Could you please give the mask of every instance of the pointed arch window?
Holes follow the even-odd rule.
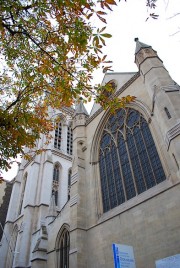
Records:
[[[14,264],[16,261],[17,256],[18,252],[16,252],[16,248],[18,233],[18,227],[16,224],[11,235],[9,245],[8,251],[7,262],[7,266],[5,267],[15,267]]]
[[[53,195],[54,193],[55,203],[57,207],[58,205],[58,196],[59,184],[60,168],[59,164],[55,164],[53,172],[53,178],[52,191]]]
[[[166,179],[160,159],[152,136],[147,122],[139,112],[133,109],[128,108],[118,110],[115,114],[111,115],[105,126],[100,143],[99,162],[101,185],[103,209],[105,212],[119,205],[154,186],[160,183]]]
[[[70,243],[70,239],[69,230],[68,232],[67,228],[64,228],[61,233],[59,238],[58,239],[56,247],[57,259],[57,267],[60,268],[69,268],[69,257]]]
[[[19,206],[18,213],[18,215],[20,215],[22,211],[23,205],[24,196],[26,187],[27,177],[27,173],[26,173],[23,178],[22,183],[21,194]]]
[[[55,135],[54,142],[54,147],[58,149],[61,149],[61,145],[62,141],[61,143],[62,137],[62,126],[61,122],[57,122],[59,123],[56,123]]]
[[[69,126],[68,125],[67,134],[67,153],[71,155],[72,155],[73,147],[73,132],[71,127]]]

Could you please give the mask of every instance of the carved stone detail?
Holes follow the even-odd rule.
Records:
[[[168,130],[166,134],[165,141],[167,145],[168,149],[169,148],[171,140],[172,140],[179,135],[180,135],[180,122],[177,123],[177,124],[173,126],[170,130]]]

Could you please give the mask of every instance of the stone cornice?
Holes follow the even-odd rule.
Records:
[[[75,195],[71,197],[70,202],[70,207],[78,203],[79,199],[78,193],[77,195],[76,193]]]
[[[67,160],[72,161],[72,156],[68,155],[65,154],[60,151],[61,150],[56,149],[52,149],[52,153],[55,155],[59,156]]]
[[[78,173],[76,173],[72,175],[71,178],[71,186],[78,181]]]
[[[178,122],[178,123],[174,125],[171,129],[167,131],[165,138],[165,141],[168,148],[169,148],[170,144],[173,139],[179,135],[180,135],[180,122]]]
[[[75,111],[73,108],[68,107],[64,107],[60,109],[63,111],[67,114],[71,116],[73,116],[73,115]]]
[[[162,86],[161,89],[165,91],[167,93],[176,92],[180,92],[180,86],[179,85],[174,83],[175,84],[170,84],[167,86]]]
[[[35,158],[35,156],[34,156],[28,161],[27,162],[24,166],[24,170],[32,161],[33,163],[33,161]]]
[[[24,209],[28,207],[34,208],[37,207],[46,206],[44,207],[49,207],[49,205],[47,204],[42,203],[38,205],[34,205],[28,204],[25,206],[24,205]]]

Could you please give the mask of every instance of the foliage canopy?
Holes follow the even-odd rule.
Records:
[[[9,161],[11,157],[15,158],[19,153],[23,153],[24,145],[33,148],[37,139],[40,138],[40,134],[45,134],[49,139],[49,133],[53,128],[53,123],[48,114],[48,106],[54,109],[66,106],[71,106],[76,99],[80,96],[89,101],[94,96],[98,102],[106,107],[107,103],[113,105],[113,101],[108,101],[107,97],[100,93],[103,91],[101,87],[94,89],[91,84],[92,72],[102,64],[104,72],[110,70],[109,62],[100,50],[105,46],[105,39],[112,36],[106,32],[106,27],[99,29],[92,26],[91,21],[91,17],[96,16],[104,23],[106,23],[106,10],[112,10],[112,6],[116,5],[115,0],[103,0],[99,1],[91,0],[18,0],[14,1],[10,0],[0,0],[0,55],[1,59],[0,78],[0,93],[1,97],[0,104],[0,169],[5,168],[9,168]],[[120,100],[114,99],[114,104],[123,105],[134,99],[129,96]],[[154,1],[147,1],[147,5],[151,6]]]

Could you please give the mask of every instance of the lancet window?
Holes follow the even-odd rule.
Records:
[[[16,261],[18,252],[16,252],[16,247],[18,232],[18,226],[16,225],[13,230],[12,235],[11,233],[10,239],[8,251],[7,262],[7,266],[5,267],[15,267],[14,265]]]
[[[57,164],[55,164],[53,172],[53,179],[52,190],[52,194],[53,192],[55,199],[55,203],[57,207],[58,204],[58,198],[59,184],[60,168],[61,167]]]
[[[55,135],[54,142],[54,147],[58,149],[61,149],[62,137],[62,126],[61,122],[57,122],[59,123],[56,123]]]
[[[68,125],[67,134],[67,153],[71,155],[72,155],[73,145],[73,132],[71,127],[69,126]]]
[[[22,210],[23,203],[25,191],[27,179],[27,173],[26,173],[23,178],[22,183],[21,194],[20,201],[19,205],[18,214],[21,214]]]
[[[69,257],[70,241],[70,237],[69,232],[65,227],[61,234],[57,242],[57,246],[56,250],[57,256],[57,267],[60,268],[69,268]]]
[[[71,183],[71,179],[72,171],[73,170],[69,169],[68,174],[68,201],[70,198],[70,193]]]
[[[148,124],[140,112],[133,109],[127,108],[118,110],[115,114],[111,115],[105,126],[100,143],[99,160],[100,176],[101,182],[102,196],[103,210],[105,212],[119,205],[154,186],[160,183],[166,179],[160,159],[152,136]]]

